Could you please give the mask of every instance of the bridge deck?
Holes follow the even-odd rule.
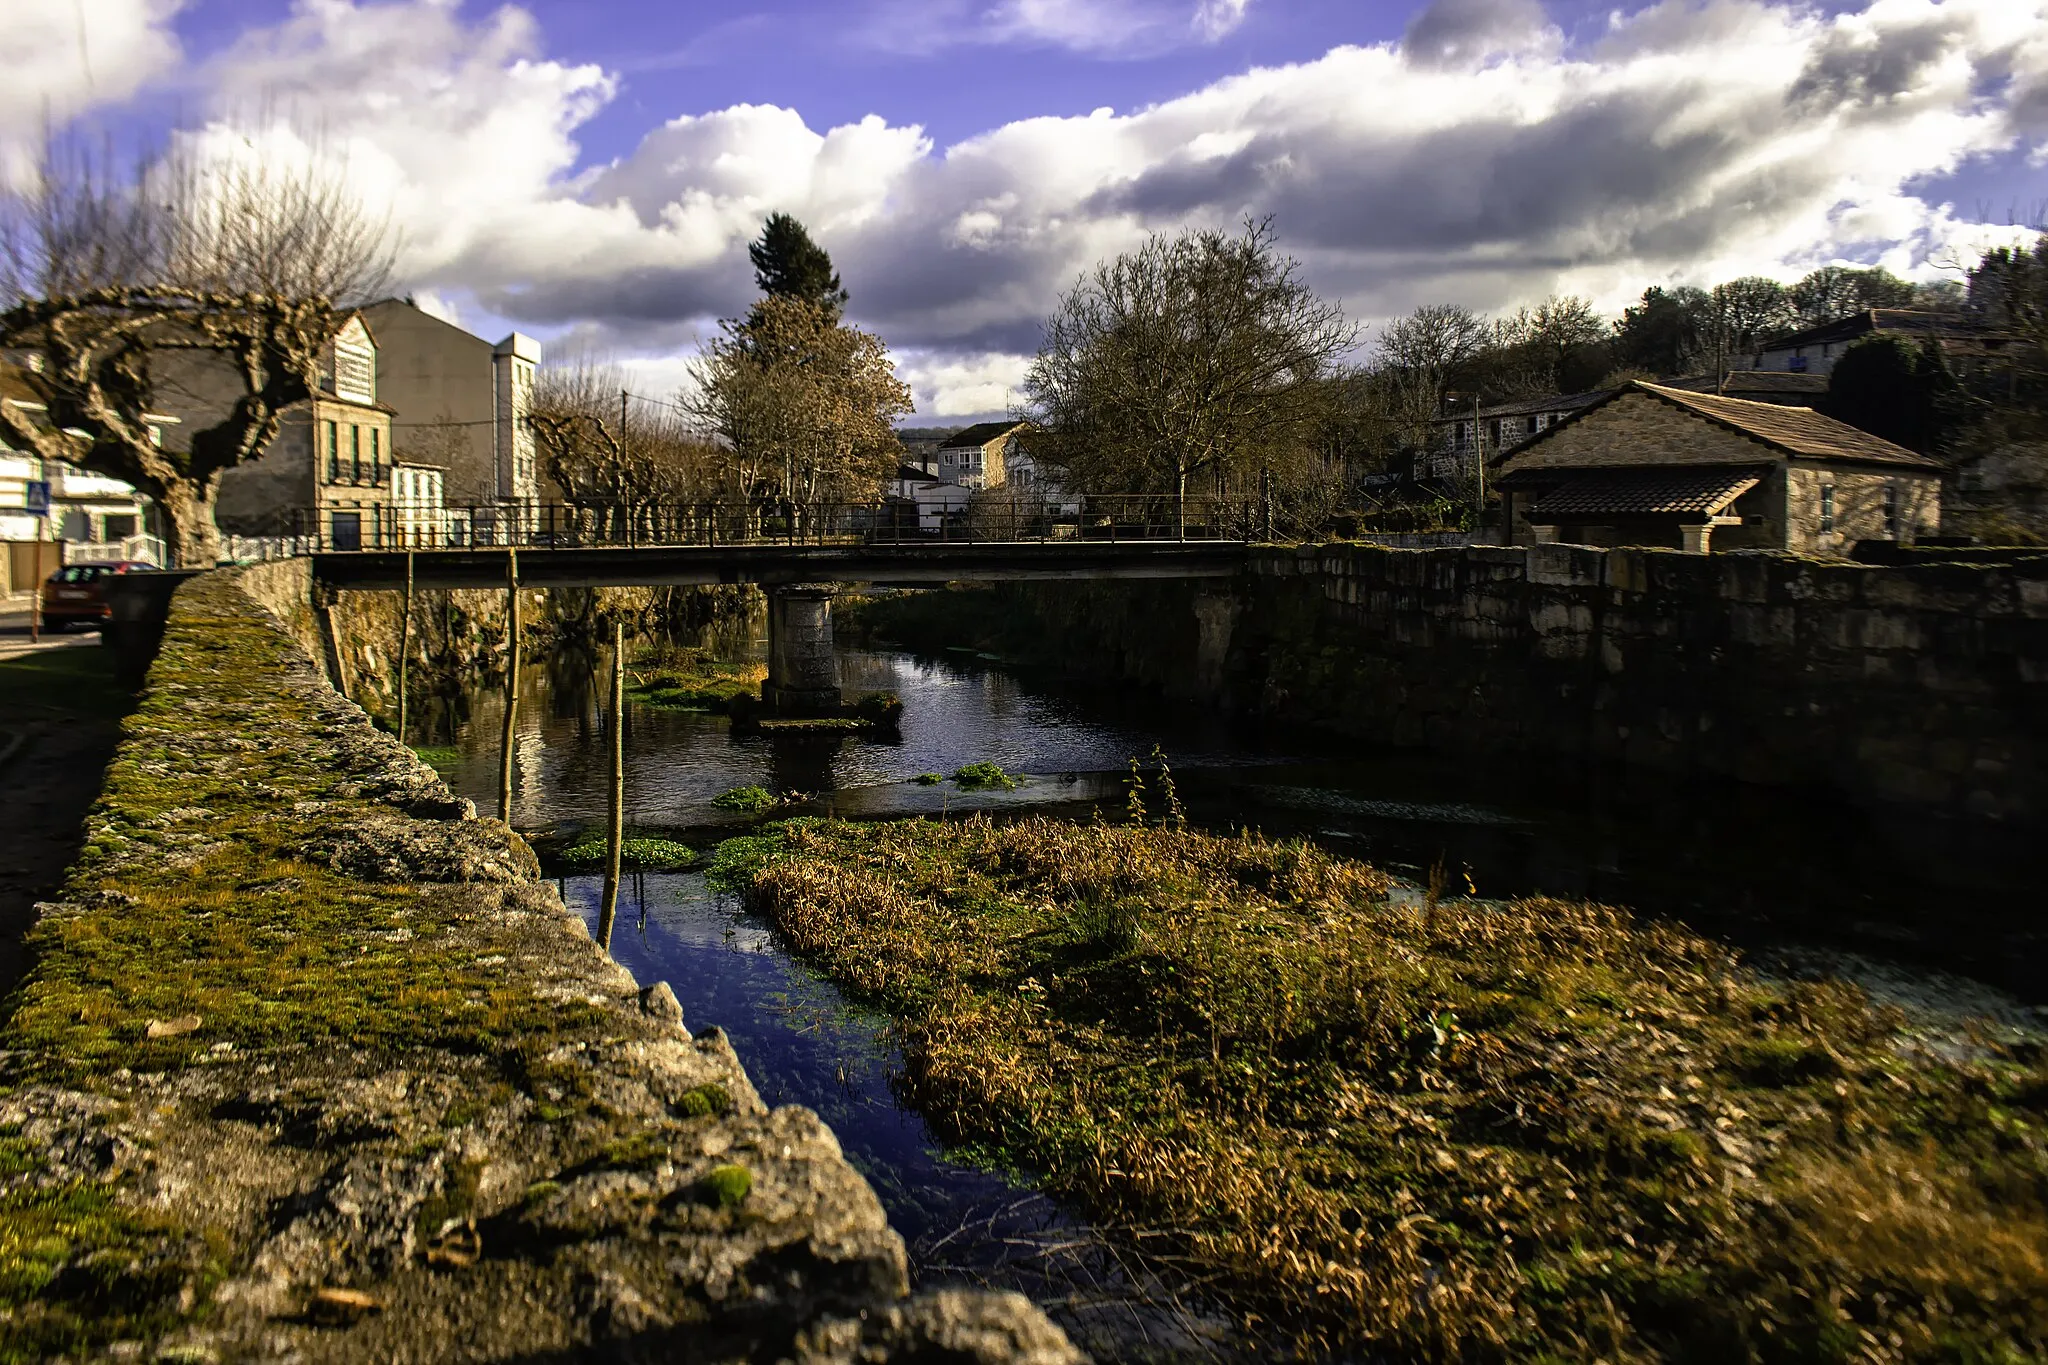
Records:
[[[518,548],[519,582],[535,588],[724,584],[866,583],[881,586],[928,586],[957,581],[1222,578],[1238,574],[1247,564],[1249,546],[1244,541],[1145,541],[1127,542],[886,543],[810,546],[773,545],[564,548]],[[421,587],[458,588],[501,587],[506,581],[507,549],[497,547],[414,551],[414,581]],[[336,589],[396,589],[404,586],[407,555],[402,551],[319,552],[312,556],[315,580]]]

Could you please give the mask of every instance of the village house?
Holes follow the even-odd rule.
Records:
[[[395,465],[391,428],[393,409],[378,399],[376,338],[360,312],[349,315],[322,351],[318,387],[311,398],[284,411],[277,435],[257,458],[222,473],[215,520],[225,536],[257,538],[316,535],[329,547],[342,550],[379,547],[393,542],[391,473]],[[198,408],[214,408],[232,400],[233,391],[218,373],[187,377],[185,388]]]
[[[1826,377],[1849,347],[1871,336],[1893,336],[1915,344],[1932,338],[1959,372],[1968,372],[1979,366],[2003,362],[2013,339],[1986,327],[1967,315],[1904,309],[1870,309],[1764,342],[1753,352],[1729,358],[1730,371],[1772,371]]]
[[[1638,381],[1614,391],[1492,462],[1493,481],[1501,492],[1508,544],[1563,542],[1601,546],[1656,546],[1693,551],[1750,548],[1844,556],[1858,540],[1907,541],[1939,531],[1941,463],[1802,407],[1750,401]]]
[[[399,456],[406,462],[443,468],[443,497],[457,523],[473,518],[478,539],[491,539],[493,523],[501,519],[511,527],[536,525],[540,502],[560,500],[539,469],[535,442],[527,420],[541,348],[536,340],[515,331],[494,344],[421,308],[410,299],[386,299],[362,310],[378,339],[378,392],[398,413],[393,429]]]
[[[1037,478],[1037,467],[1022,447],[1021,437],[1029,424],[1016,421],[996,421],[972,425],[946,439],[937,449],[935,472],[941,480],[975,491],[997,488],[1013,480],[1026,487]]]

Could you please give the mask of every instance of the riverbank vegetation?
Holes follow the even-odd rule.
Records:
[[[1316,1352],[1370,1350],[1396,1360],[2021,1361],[2048,1349],[2048,1068],[2038,1050],[1986,1043],[1968,1060],[1912,1050],[1896,1015],[1838,982],[1772,984],[1745,970],[1730,951],[1673,926],[1637,923],[1618,910],[1538,898],[1501,904],[1396,893],[1380,871],[1305,846],[1147,826],[973,820],[870,825],[798,820],[720,847],[712,868],[825,973],[898,1019],[909,1095],[949,1137],[1028,1171],[1243,1313],[1249,1324]]]
[[[717,659],[708,651],[662,642],[644,647],[629,667],[627,694],[635,703],[671,709],[730,714],[758,699],[767,666],[759,661],[736,662]]]
[[[690,846],[668,839],[644,836],[624,837],[621,846],[621,866],[623,870],[642,872],[677,872],[686,870],[696,863],[698,855]],[[553,854],[541,853],[544,865],[551,863],[560,870],[573,873],[602,872],[608,857],[608,840],[603,832],[587,835]]]

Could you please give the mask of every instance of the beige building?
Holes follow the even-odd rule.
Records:
[[[1028,425],[1014,420],[975,424],[948,437],[935,451],[933,472],[940,481],[973,490],[994,489],[1016,478],[1020,482],[1032,482],[1037,469],[1023,449],[1021,437]]]
[[[1749,548],[1844,556],[1858,540],[1907,541],[1939,531],[1941,463],[1802,407],[1747,401],[1637,381],[1550,428],[1495,462],[1493,477],[1502,494],[1509,544],[1563,542],[1601,546],[1658,546],[1696,551]]]
[[[526,420],[541,351],[539,342],[516,331],[495,344],[428,313],[407,299],[388,299],[363,310],[378,339],[378,394],[398,413],[393,431],[402,460],[443,469],[443,496],[452,514],[465,518],[474,514],[479,537],[487,537],[494,519],[505,514],[532,524],[533,510],[545,495],[532,436]]]
[[[258,458],[222,473],[215,520],[225,535],[247,537],[316,535],[331,549],[373,548],[390,542],[392,535],[392,409],[378,399],[376,338],[360,312],[348,318],[322,352],[319,387],[311,399],[284,412],[279,433]]]

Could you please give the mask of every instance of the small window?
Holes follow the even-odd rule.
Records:
[[[123,540],[137,533],[137,517],[132,514],[108,514],[103,518],[104,538],[109,542]]]
[[[1824,485],[1820,491],[1820,510],[1819,531],[1824,534],[1833,532],[1835,528],[1835,488],[1831,485]]]
[[[382,485],[383,480],[383,471],[381,455],[381,431],[373,426],[370,430],[371,457],[372,465],[372,484]]]
[[[351,425],[351,481],[359,484],[362,480],[362,468],[361,429],[359,425]]]
[[[1899,538],[1900,522],[1900,500],[1898,486],[1892,483],[1884,488],[1882,502],[1885,538],[1894,539]]]
[[[339,483],[341,478],[339,455],[338,426],[336,422],[330,421],[325,424],[328,462],[328,483]]]

